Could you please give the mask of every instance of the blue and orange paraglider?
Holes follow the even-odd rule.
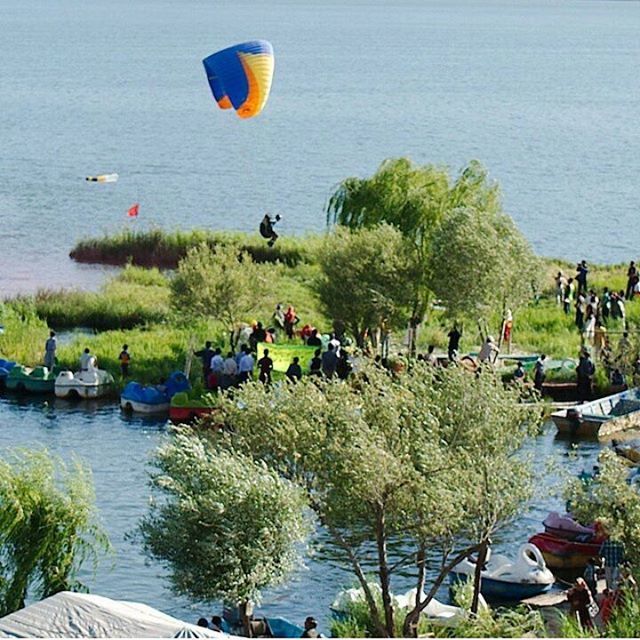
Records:
[[[213,54],[204,59],[203,62],[214,98],[222,109],[234,108],[240,118],[250,118],[259,114],[265,106],[271,89],[274,67],[273,49],[269,41],[257,40],[236,45]]]

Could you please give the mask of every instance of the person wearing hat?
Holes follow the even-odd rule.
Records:
[[[301,637],[304,638],[319,638],[320,636],[317,630],[317,622],[314,617],[308,616],[305,620],[304,627],[304,631]]]

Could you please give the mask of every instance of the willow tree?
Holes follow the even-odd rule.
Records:
[[[249,316],[260,303],[267,285],[267,280],[264,266],[257,265],[248,254],[231,245],[219,245],[213,248],[204,242],[188,251],[186,257],[181,260],[176,273],[171,282],[171,306],[182,315],[191,318],[213,318],[220,321],[229,332],[232,345],[235,324]]]
[[[170,582],[175,592],[206,603],[220,599],[229,604],[239,604],[247,628],[247,606],[250,601],[259,601],[261,589],[280,583],[299,562],[298,544],[308,533],[304,518],[305,503],[301,491],[262,464],[241,456],[232,456],[215,448],[210,441],[185,428],[155,453],[152,480],[158,499],[152,503],[149,513],[140,526],[146,552],[168,564]]]
[[[109,549],[108,539],[98,523],[90,472],[78,463],[69,471],[61,461],[50,456],[46,451],[32,452],[12,452],[0,461],[0,617],[23,607],[27,593],[38,598],[44,598],[64,590],[78,590],[84,588],[76,577],[86,560],[93,561],[95,567],[101,552]]]
[[[433,236],[430,263],[429,285],[434,294],[443,301],[450,316],[454,317],[464,316],[479,320],[487,321],[496,311],[515,310],[533,298],[539,277],[539,263],[530,245],[509,216],[501,213],[491,213],[472,208],[459,208],[447,214]]]
[[[459,208],[470,208],[494,215],[501,211],[500,193],[497,184],[489,180],[486,171],[478,161],[472,161],[453,179],[447,168],[434,165],[417,166],[406,158],[386,159],[373,176],[366,178],[351,177],[344,180],[330,198],[327,207],[327,224],[338,224],[354,229],[369,228],[385,223],[396,227],[416,251],[418,263],[423,266],[420,275],[407,284],[413,293],[412,314],[412,325],[416,327],[425,314],[430,294],[428,279],[432,237],[447,213]]]
[[[394,576],[412,571],[419,596],[405,626],[409,632],[454,564],[486,545],[488,538],[520,509],[531,492],[530,464],[514,455],[534,424],[525,405],[519,403],[516,389],[506,389],[491,375],[476,378],[454,368],[444,371],[417,365],[409,371],[393,376],[374,366],[367,367],[347,382],[303,381],[267,392],[262,384],[245,385],[232,399],[222,399],[221,410],[229,431],[207,433],[222,450],[258,461],[306,492],[306,501],[328,533],[339,558],[351,569],[363,590],[377,636],[394,636],[397,618],[392,598]],[[382,596],[381,606],[366,577],[375,565]],[[422,594],[429,574],[436,576],[426,597]],[[437,554],[440,559],[435,567],[426,565]]]
[[[385,331],[405,325],[411,314],[412,286],[419,274],[414,254],[407,246],[398,230],[387,224],[383,224],[370,229],[351,230],[338,228],[326,238],[319,252],[319,261],[322,275],[318,282],[319,296],[329,316],[343,324],[353,333],[359,346],[363,348],[367,331],[371,333],[380,328]]]

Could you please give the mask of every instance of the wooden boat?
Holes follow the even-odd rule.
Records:
[[[47,367],[40,366],[33,368],[26,367],[21,365],[16,365],[10,371],[6,378],[6,388],[13,391],[35,393],[54,393],[55,382],[57,375],[57,370],[50,371]]]
[[[636,388],[619,393],[567,409],[562,409],[551,414],[552,419],[560,433],[576,437],[603,438],[620,431],[640,427],[640,389]]]
[[[544,558],[540,550],[534,544],[523,544],[519,549],[514,562],[502,555],[493,555],[489,553],[486,563],[486,567],[481,573],[481,593],[486,599],[503,600],[520,600],[532,597],[548,591],[555,582],[555,578],[546,566]],[[455,583],[474,577],[476,569],[476,563],[466,558],[450,574],[450,582]]]
[[[580,569],[586,566],[590,558],[599,556],[602,539],[595,542],[583,542],[573,541],[558,537],[548,533],[538,533],[530,538],[529,542],[539,548],[548,566],[557,569]]]

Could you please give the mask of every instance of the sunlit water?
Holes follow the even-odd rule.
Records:
[[[255,230],[265,210],[283,212],[282,233],[297,233],[324,228],[324,205],[335,184],[348,175],[369,175],[385,157],[407,155],[419,162],[444,163],[457,170],[473,157],[482,161],[503,187],[505,205],[540,253],[617,262],[636,257],[640,134],[638,66],[640,62],[640,3],[580,0],[497,2],[425,0],[274,1],[116,0],[106,3],[69,0],[1,0],[0,7],[2,86],[0,97],[0,293],[46,286],[96,286],[101,274],[75,267],[66,257],[76,239],[129,226],[198,227]],[[255,36],[273,42],[277,60],[272,95],[263,115],[246,122],[218,109],[211,97],[200,59],[219,48]],[[118,184],[89,184],[85,175],[118,171]],[[140,219],[127,222],[125,210],[140,201]]]
[[[0,455],[8,448],[26,447],[31,448],[44,447],[68,460],[75,455],[92,468],[100,514],[115,550],[114,555],[102,562],[95,577],[88,574],[84,576],[93,592],[116,598],[140,601],[187,620],[197,619],[200,614],[213,611],[172,594],[162,566],[144,557],[139,542],[129,539],[141,517],[146,513],[150,493],[148,485],[149,455],[167,435],[165,423],[126,417],[113,404],[98,402],[76,404],[52,399],[48,401],[5,396],[0,398]],[[572,443],[555,440],[555,428],[548,425],[540,436],[531,440],[526,449],[535,456],[539,481],[536,496],[526,513],[504,531],[496,541],[496,548],[510,555],[534,533],[541,530],[541,522],[550,509],[563,509],[563,500],[557,495],[563,481],[562,473],[573,474],[592,467],[600,446],[594,443]],[[285,585],[264,595],[264,611],[300,622],[309,614],[315,615],[326,626],[329,615],[328,607],[342,585],[351,585],[352,577],[331,563],[307,556],[306,565]],[[399,580],[398,591],[410,588],[413,584]]]

